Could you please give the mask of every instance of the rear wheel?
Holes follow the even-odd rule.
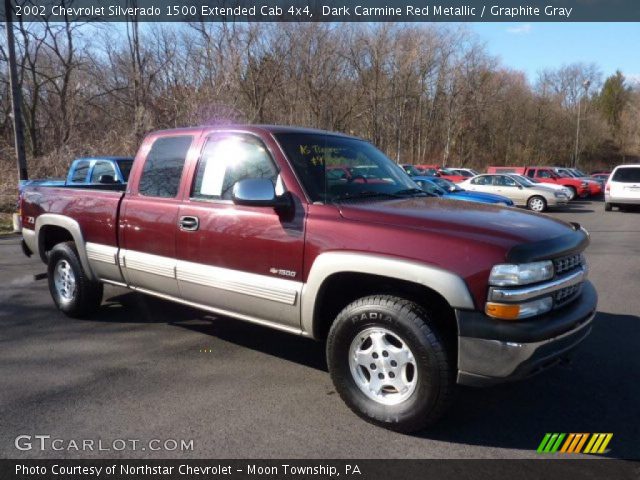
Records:
[[[409,432],[423,429],[438,420],[450,403],[455,382],[454,377],[455,361],[451,359],[442,340],[426,310],[412,302],[394,296],[369,296],[356,301],[346,307],[337,317],[331,328],[327,342],[327,357],[330,374],[337,391],[348,406],[359,416],[370,422],[395,431]]]
[[[612,211],[612,204],[607,202],[605,202],[604,206],[604,210],[608,212],[611,211]]]
[[[544,197],[538,196],[533,196],[527,200],[527,207],[531,210],[537,212],[544,212],[547,208],[547,203]]]
[[[49,254],[48,269],[48,282],[51,295],[57,308],[70,317],[83,317],[95,311],[101,304],[103,293],[103,287],[101,283],[89,280],[81,265],[74,242],[64,242],[54,246]]]

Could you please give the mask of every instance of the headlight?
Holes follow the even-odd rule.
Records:
[[[485,307],[485,312],[488,316],[499,319],[508,320],[517,320],[543,314],[551,310],[553,305],[553,301],[551,297],[545,297],[543,298],[520,304],[507,304],[488,302]]]
[[[489,280],[490,284],[496,286],[509,286],[524,285],[538,282],[552,278],[554,274],[553,264],[550,260],[545,261],[535,262],[524,264],[504,264],[496,265],[492,268]]]

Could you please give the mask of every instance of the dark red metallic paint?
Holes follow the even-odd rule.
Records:
[[[116,224],[121,193],[50,187],[26,188],[23,204],[23,219],[46,212],[66,215],[78,220],[86,240],[194,262],[268,275],[272,267],[296,272],[296,280],[305,282],[316,257],[324,252],[345,251],[372,253],[423,262],[457,274],[465,280],[479,309],[483,305],[487,292],[487,279],[492,266],[505,261],[506,252],[515,245],[561,235],[567,232],[568,225],[545,216],[485,205],[430,198],[422,198],[336,205],[318,205],[310,203],[284,153],[273,137],[273,133],[297,130],[292,128],[272,126],[244,126],[240,127],[204,127],[156,132],[145,139],[135,159],[122,205],[118,230]],[[294,200],[294,212],[278,213],[271,208],[241,207],[225,201],[211,202],[190,199],[192,179],[201,150],[208,134],[221,131],[240,132],[258,136],[264,143],[277,166],[284,184]],[[139,177],[148,151],[156,138],[177,135],[194,135],[194,140],[188,155],[176,199],[161,199],[140,196],[138,192]],[[198,232],[183,232],[178,229],[178,216],[195,215],[201,219]]]

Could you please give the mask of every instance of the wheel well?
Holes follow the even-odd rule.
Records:
[[[381,276],[351,272],[346,272],[333,275],[327,278],[319,290],[315,305],[314,318],[314,337],[322,340],[326,339],[332,323],[341,310],[349,304],[361,297],[377,294],[394,295],[415,302],[430,312],[436,327],[450,346],[452,353],[457,347],[457,324],[453,310],[444,297],[434,290],[422,285],[398,279]]]
[[[60,243],[74,240],[70,232],[64,228],[52,225],[46,225],[40,228],[38,242],[38,246],[41,259],[46,263],[48,260],[48,252],[56,245]]]

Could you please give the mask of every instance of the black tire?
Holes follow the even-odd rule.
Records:
[[[451,403],[455,384],[455,360],[453,352],[448,351],[442,338],[435,328],[428,312],[418,304],[393,296],[376,295],[363,298],[351,303],[339,313],[330,330],[326,346],[328,367],[337,392],[353,412],[369,422],[388,429],[405,433],[422,430],[437,421]],[[363,391],[352,373],[349,358],[352,345],[360,334],[380,327],[391,332],[407,344],[415,361],[415,385],[409,396],[397,404],[389,405],[373,399]]]
[[[57,308],[70,317],[81,318],[93,313],[101,304],[103,293],[103,287],[102,283],[89,280],[81,265],[74,242],[65,242],[55,245],[48,255],[48,282],[51,295]],[[59,288],[56,284],[56,278],[61,277],[56,275],[56,268],[69,271],[73,275],[75,288]]]
[[[573,200],[577,198],[577,191],[575,187],[571,186],[565,186],[570,192],[570,196],[569,200]]]
[[[527,200],[527,209],[538,212],[543,212],[547,210],[547,203],[544,197],[538,195],[534,195]],[[542,207],[538,207],[539,204]]]
[[[611,211],[612,211],[612,204],[607,202],[605,202],[604,206],[604,210],[608,212]]]

